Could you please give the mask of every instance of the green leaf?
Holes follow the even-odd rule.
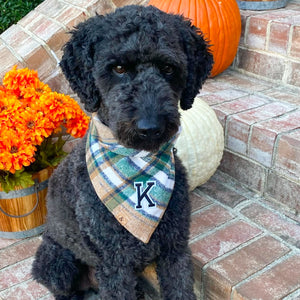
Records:
[[[39,146],[35,156],[36,160],[28,169],[27,167],[28,170],[36,172],[47,167],[56,167],[62,160],[67,154],[63,149],[64,143],[65,145],[65,141],[60,135],[55,142],[50,138],[45,139],[41,145]]]
[[[5,175],[1,173],[0,180],[1,184],[1,188],[7,193],[10,191],[14,190],[16,187],[21,186],[22,188],[26,188],[31,186],[34,184],[34,180],[32,178],[32,174],[28,172],[26,172],[24,168],[23,169],[16,171],[14,175],[8,172],[5,172]]]

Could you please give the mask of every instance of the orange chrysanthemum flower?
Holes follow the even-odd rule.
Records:
[[[0,122],[1,126],[11,127],[15,127],[14,117],[18,115],[20,110],[21,110],[21,105],[16,95],[12,93],[1,93],[0,91]]]
[[[88,127],[89,119],[75,100],[68,96],[51,91],[50,87],[39,80],[37,72],[29,69],[18,69],[15,66],[11,71],[7,72],[3,80],[3,86],[0,86],[0,170],[8,171],[14,174],[16,171],[28,166],[35,161],[35,155],[43,141],[48,138],[54,133],[60,131],[62,126],[66,128],[68,133],[76,137],[82,137],[85,133]]]
[[[14,130],[5,130],[0,138],[0,169],[8,171],[14,174],[16,170],[20,170],[25,166],[29,166],[35,160],[34,156],[36,149],[36,147],[32,145],[30,141],[21,139]]]
[[[6,88],[7,89],[14,92],[17,96],[21,96],[21,90],[24,90],[26,87],[35,85],[37,81],[39,81],[37,72],[33,70],[30,70],[27,68],[17,70],[17,66],[14,66],[13,69],[6,73],[3,79],[3,84]]]
[[[44,113],[40,111],[36,111],[28,107],[20,113],[16,119],[16,130],[19,136],[23,135],[26,140],[31,140],[32,144],[36,145],[40,145],[43,141],[43,140],[51,135],[54,129],[54,125],[49,119],[44,117]]]

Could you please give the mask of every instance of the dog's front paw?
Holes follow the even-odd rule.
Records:
[[[32,268],[32,274],[35,279],[40,283],[47,287],[54,295],[68,295],[72,292],[73,286],[75,281],[78,276],[79,271],[75,263],[75,258],[71,251],[64,249],[59,245],[50,239],[45,239],[42,243],[37,252]]]

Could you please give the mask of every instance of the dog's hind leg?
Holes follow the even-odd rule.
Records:
[[[49,237],[44,235],[42,244],[38,248],[32,268],[32,274],[35,279],[49,289],[57,299],[83,299],[83,292],[77,292],[78,281],[81,269],[80,265],[71,251],[62,247]]]

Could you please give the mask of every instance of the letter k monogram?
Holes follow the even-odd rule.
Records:
[[[142,208],[141,203],[141,201],[145,198],[148,202],[148,207],[154,207],[155,205],[155,204],[148,193],[150,193],[151,189],[156,185],[156,182],[152,181],[149,181],[145,183],[147,186],[144,191],[141,192],[141,188],[143,187],[143,183],[141,182],[135,182],[134,185],[137,195],[137,202],[136,209],[138,209]]]

